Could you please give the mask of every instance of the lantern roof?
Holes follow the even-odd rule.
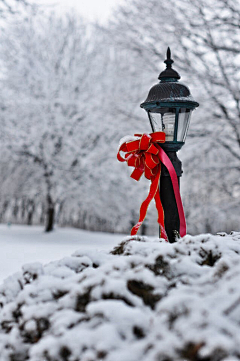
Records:
[[[147,98],[140,106],[146,110],[150,110],[154,108],[164,107],[172,107],[176,106],[180,107],[184,107],[193,109],[200,105],[193,98],[188,87],[185,85],[179,82],[180,76],[172,67],[173,61],[171,58],[171,52],[169,47],[167,50],[167,59],[164,61],[166,65],[166,69],[160,73],[159,78],[160,82],[152,87],[149,92]]]

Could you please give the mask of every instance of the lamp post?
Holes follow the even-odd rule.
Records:
[[[167,58],[164,62],[167,68],[160,74],[158,78],[160,82],[152,87],[149,92],[147,98],[140,106],[147,111],[151,127],[153,132],[162,131],[166,134],[166,142],[160,145],[167,154],[173,165],[178,178],[178,184],[182,173],[182,163],[178,158],[176,153],[184,145],[189,125],[192,110],[200,105],[193,99],[187,86],[179,82],[180,76],[172,67],[173,60],[171,58],[171,52],[169,47],[167,50]],[[160,181],[160,196],[164,211],[165,218],[164,222],[169,241],[173,243],[179,232],[179,219],[178,212],[170,176],[165,166],[163,164]]]

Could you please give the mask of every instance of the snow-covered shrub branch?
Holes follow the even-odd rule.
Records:
[[[6,279],[0,290],[1,316],[0,331],[0,352],[4,360],[55,361],[93,361],[97,360],[114,361],[122,360],[143,361],[167,360],[172,361],[237,361],[240,357],[239,349],[240,293],[239,283],[240,267],[240,234],[233,231],[232,235],[221,234],[222,236],[201,235],[196,237],[187,236],[173,245],[158,240],[152,241],[146,238],[126,239],[109,254],[94,251],[86,253],[78,251],[72,256],[44,266],[38,263],[25,265],[22,271]]]

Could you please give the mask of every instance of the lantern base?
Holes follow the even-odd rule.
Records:
[[[166,151],[166,153],[168,156],[173,165],[174,168],[177,175],[177,177],[181,177],[181,176],[183,172],[182,167],[182,163],[177,156],[176,151]],[[167,169],[164,165],[162,165],[161,172],[161,177],[170,177],[169,173]]]
[[[160,144],[160,145],[164,151],[168,153],[169,152],[176,152],[180,150],[185,143],[183,142],[164,142],[166,143]]]

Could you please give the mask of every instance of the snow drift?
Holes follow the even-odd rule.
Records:
[[[167,361],[188,360],[211,361],[234,361],[240,359],[240,234],[233,231],[231,235],[202,235],[194,237],[186,236],[173,245],[159,240],[154,241],[143,237],[127,238],[109,254],[102,252],[84,252],[78,251],[72,256],[44,266],[37,263],[25,265],[22,272],[9,277],[0,288],[1,313],[0,318],[0,359],[4,361],[98,361]]]

